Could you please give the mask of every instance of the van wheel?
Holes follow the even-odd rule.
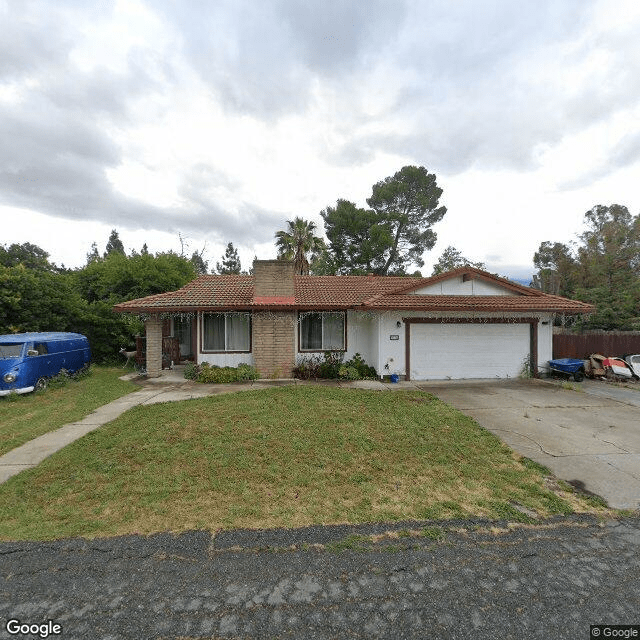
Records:
[[[34,389],[36,391],[42,391],[46,390],[47,386],[47,379],[43,377],[39,378],[35,384]]]

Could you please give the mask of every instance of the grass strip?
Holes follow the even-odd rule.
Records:
[[[76,379],[72,378],[64,385],[51,385],[46,391],[21,395],[14,394],[0,398],[0,456],[5,453],[39,436],[54,430],[66,424],[80,420],[99,407],[139,388],[132,383],[117,379],[123,373],[121,368],[92,366],[88,373]]]

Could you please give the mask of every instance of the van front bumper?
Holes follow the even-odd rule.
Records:
[[[23,394],[28,393],[34,391],[35,386],[29,386],[31,387],[27,387],[16,389],[3,389],[5,390],[0,389],[0,396],[4,396],[8,395],[12,393]]]

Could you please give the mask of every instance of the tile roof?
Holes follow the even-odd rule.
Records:
[[[136,313],[171,312],[192,312],[196,310],[234,309],[236,308],[249,309],[253,306],[254,290],[253,276],[241,275],[202,275],[176,291],[153,295],[121,303],[114,307],[115,311]]]
[[[295,276],[295,295],[298,305],[305,308],[350,308],[363,305],[365,301],[379,295],[385,295],[406,287],[408,278],[404,277],[362,276]]]
[[[591,305],[538,291],[474,268],[464,267],[434,277],[426,278],[414,278],[387,276],[294,276],[294,296],[254,296],[254,276],[240,275],[202,275],[177,291],[154,295],[118,304],[113,309],[119,312],[140,313],[170,313],[224,310],[274,309],[325,310],[334,309],[442,311],[505,311],[514,312],[539,311],[573,313],[588,313],[594,310]],[[445,279],[464,275],[481,279],[498,284],[514,294],[507,295],[415,295],[414,291]]]
[[[380,310],[390,310],[394,309],[424,311],[509,311],[513,312],[526,311],[540,311],[574,313],[588,313],[594,311],[593,307],[585,303],[551,295],[534,296],[518,295],[514,296],[468,295],[390,295],[380,297],[368,303],[366,308]]]

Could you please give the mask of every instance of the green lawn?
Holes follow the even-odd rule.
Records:
[[[124,373],[121,368],[92,366],[88,375],[70,380],[62,386],[52,386],[43,392],[0,397],[0,456],[34,438],[72,422],[80,420],[100,406],[138,389],[135,385],[118,379]]]
[[[572,497],[574,507],[544,486],[544,469],[526,460],[518,460],[514,453],[474,421],[429,395],[419,392],[386,392],[306,386],[289,386],[135,408],[52,456],[38,467],[14,477],[0,487],[0,539],[42,539],[197,529],[290,527],[316,524],[477,517],[527,519],[511,505],[515,502],[543,515],[571,512],[580,501]]]

